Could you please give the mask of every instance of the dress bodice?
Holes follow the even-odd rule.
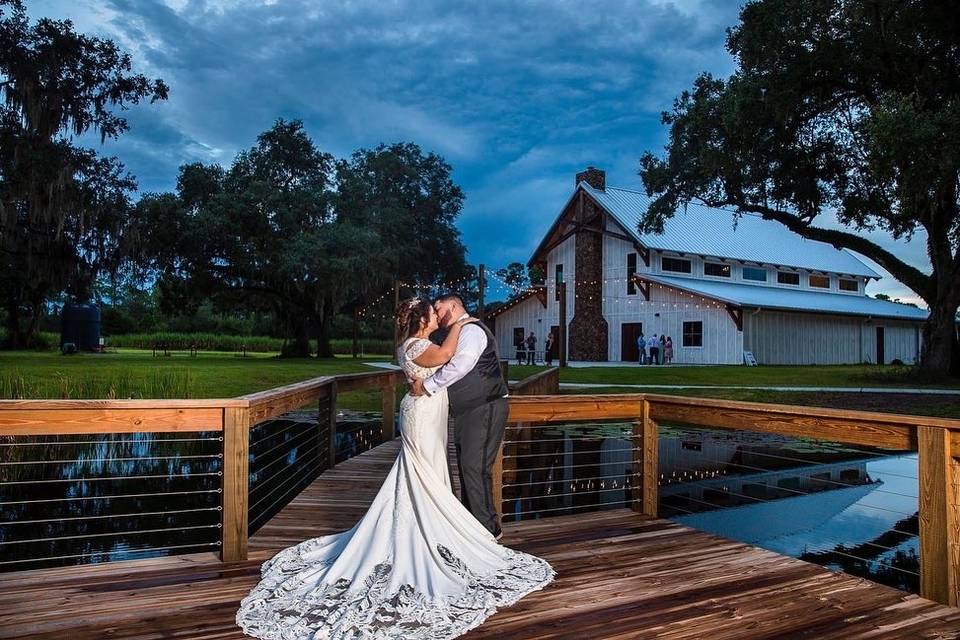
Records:
[[[411,378],[418,379],[424,379],[430,376],[437,371],[440,367],[422,367],[413,361],[420,356],[432,344],[430,340],[412,337],[406,340],[398,349],[398,362],[403,371]]]

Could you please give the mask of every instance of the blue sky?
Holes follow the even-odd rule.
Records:
[[[639,189],[638,159],[644,150],[661,150],[666,133],[659,116],[700,71],[729,75],[734,63],[723,47],[726,28],[736,23],[740,4],[730,0],[597,0],[520,2],[425,0],[414,2],[382,0],[341,2],[308,0],[35,0],[28,4],[31,17],[71,18],[81,31],[112,38],[133,54],[136,71],[163,78],[171,87],[169,102],[130,110],[131,131],[118,142],[108,142],[102,152],[118,156],[138,178],[142,191],[172,190],[179,164],[194,161],[228,163],[279,117],[301,119],[319,147],[339,157],[382,142],[413,141],[446,157],[467,197],[459,225],[472,262],[495,268],[513,261],[525,262],[572,189],[575,172],[590,164],[606,170],[610,185]],[[876,233],[877,239],[914,264],[928,270],[923,238],[895,243]],[[868,289],[915,301],[917,296],[888,276]]]

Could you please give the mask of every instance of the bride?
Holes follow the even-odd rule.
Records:
[[[242,602],[236,620],[245,633],[264,640],[363,640],[371,639],[448,640],[478,626],[500,607],[508,606],[552,581],[555,572],[545,560],[500,546],[489,531],[477,521],[452,493],[447,463],[447,395],[445,390],[429,396],[405,395],[400,405],[401,450],[387,477],[363,518],[348,531],[311,539],[280,552],[262,566],[262,580]],[[442,345],[434,345],[427,337],[438,328],[437,316],[430,302],[413,299],[400,304],[395,317],[402,340],[397,359],[408,378],[427,378],[452,358],[462,326],[476,319],[468,318],[452,326]]]

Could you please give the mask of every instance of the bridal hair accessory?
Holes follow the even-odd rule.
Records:
[[[395,321],[397,332],[397,339],[401,341],[416,332],[418,329],[421,318],[429,315],[429,303],[417,297],[400,302],[395,312]]]

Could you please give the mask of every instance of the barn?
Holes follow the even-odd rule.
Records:
[[[872,298],[865,293],[867,283],[881,276],[850,252],[797,236],[775,221],[691,203],[666,222],[663,234],[640,233],[636,227],[651,201],[644,192],[606,186],[604,172],[592,167],[576,175],[574,190],[529,260],[546,274],[544,286],[532,288],[489,314],[501,354],[513,356],[519,336],[535,335],[539,360],[549,331],[559,340],[561,312],[565,318],[568,360],[589,362],[638,361],[637,336],[671,336],[675,364],[741,364],[752,358],[760,364],[831,364],[917,362],[920,352],[921,326],[928,312],[909,305]]]

